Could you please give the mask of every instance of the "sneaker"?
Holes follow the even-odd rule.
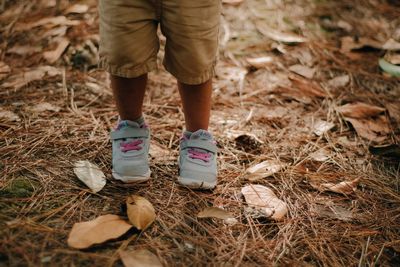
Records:
[[[217,149],[216,144],[211,134],[204,130],[201,129],[193,133],[185,133],[181,139],[180,145],[179,168],[179,173],[178,182],[182,185],[192,188],[207,189],[211,189],[215,187],[217,182]]]
[[[126,120],[121,120],[115,130],[111,131],[112,149],[112,174],[115,179],[120,180],[126,183],[141,182],[148,180],[150,176],[151,172],[149,168],[149,162],[148,157],[150,138],[150,131],[144,123],[141,127],[137,122]]]

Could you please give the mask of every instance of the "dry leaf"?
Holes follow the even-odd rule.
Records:
[[[249,167],[246,171],[249,175],[248,175],[247,179],[251,181],[255,181],[272,175],[278,172],[283,168],[286,166],[286,165],[278,161],[267,160],[252,166],[253,167]]]
[[[44,103],[40,103],[33,106],[29,108],[29,111],[37,113],[45,112],[46,111],[50,111],[59,112],[61,108],[57,106],[55,106],[49,103],[45,102]]]
[[[216,207],[208,207],[198,213],[197,217],[200,218],[216,218],[225,220],[227,219],[234,218],[232,214],[229,212],[220,208]]]
[[[88,161],[84,160],[86,161],[77,161],[74,166],[74,172],[78,178],[90,188],[94,193],[98,192],[104,187],[106,183],[106,179],[104,174],[100,169],[100,168],[93,164]]]
[[[21,120],[18,115],[11,111],[0,109],[0,120],[10,121],[11,122],[16,122],[21,121]]]
[[[383,44],[382,48],[386,50],[394,51],[396,50],[400,50],[400,42],[395,41],[395,40],[391,38],[384,44]]]
[[[391,133],[390,123],[384,115],[382,115],[374,119],[369,120],[365,119],[359,119],[345,118],[346,121],[350,122],[356,131],[358,135],[371,141],[380,142],[386,139],[386,135]]]
[[[21,46],[17,45],[7,49],[7,53],[21,55],[21,56],[34,54],[42,51],[42,48],[37,46],[30,46],[32,45],[26,46]]]
[[[390,124],[385,115],[380,115],[386,110],[383,108],[363,103],[352,103],[336,108],[337,111],[341,113],[344,117],[346,121],[350,122],[356,131],[358,135],[369,140],[377,142],[383,141],[386,137],[384,136],[391,132]]]
[[[264,56],[266,57],[248,58],[246,58],[246,61],[253,67],[259,69],[259,68],[263,68],[269,65],[273,60],[273,58],[268,56]]]
[[[386,53],[384,57],[385,60],[391,64],[396,65],[400,65],[400,53]]]
[[[337,25],[338,27],[343,29],[349,32],[353,29],[353,26],[347,22],[342,20],[339,20],[337,23]]]
[[[365,37],[357,38],[349,37],[351,36],[347,36],[342,38],[341,39],[341,50],[346,53],[350,52],[353,50],[357,50],[369,47],[377,49],[382,49],[382,44],[379,42],[372,39]]]
[[[296,64],[289,67],[289,70],[300,75],[309,79],[311,79],[313,78],[316,71],[315,68],[311,68],[300,64]]]
[[[308,41],[304,38],[296,35],[295,34],[285,33],[280,32],[266,26],[265,24],[261,23],[256,23],[257,30],[264,35],[269,38],[273,40],[278,42],[289,43],[300,43]]]
[[[313,131],[317,136],[321,136],[326,133],[334,127],[335,127],[335,124],[333,123],[322,120],[317,120],[313,126]]]
[[[329,151],[323,148],[322,148],[310,154],[311,159],[312,159],[319,162],[323,162],[329,159]]]
[[[46,76],[51,77],[59,75],[61,75],[61,70],[60,72],[57,68],[50,66],[41,66],[31,69],[29,69],[22,73],[16,74],[8,78],[7,82],[3,83],[3,87],[7,88],[9,87],[13,87],[15,91],[16,90],[21,88],[22,87],[23,87],[29,83],[34,81],[43,79]]]
[[[359,102],[357,103],[353,103],[344,105],[336,108],[336,110],[340,113],[345,117],[361,119],[362,118],[369,118],[373,116],[376,116],[384,112],[385,110],[384,108],[367,104]]]
[[[244,0],[222,0],[222,3],[232,5],[237,5],[241,4]]]
[[[68,237],[67,243],[71,247],[79,249],[84,249],[96,244],[100,244],[112,239],[116,239],[124,234],[133,227],[130,224],[116,215],[107,214],[107,215],[100,216],[93,220],[85,222],[75,223]]]
[[[57,61],[61,56],[64,52],[66,48],[67,48],[69,44],[69,40],[66,38],[60,38],[60,39],[58,42],[57,46],[54,50],[50,51],[47,51],[43,53],[43,57],[51,64]]]
[[[0,80],[1,80],[8,76],[8,75],[11,71],[10,67],[6,64],[4,62],[0,62]]]
[[[55,17],[49,17],[41,19],[40,20],[29,23],[21,23],[16,25],[14,29],[17,31],[23,31],[31,29],[36,27],[43,26],[47,28],[49,28],[60,25],[68,26],[72,26],[80,24],[80,21],[76,20],[70,20],[68,19],[64,16],[59,16]]]
[[[338,88],[346,86],[349,82],[350,80],[350,76],[348,75],[341,75],[343,76],[338,76],[328,81],[328,85],[335,88]]]
[[[163,266],[157,256],[146,249],[138,249],[140,250],[128,251],[120,251],[119,254],[122,261],[125,267],[161,267]]]
[[[79,14],[86,13],[88,11],[89,7],[88,5],[82,4],[75,4],[71,6],[65,11],[66,14],[75,13]]]
[[[276,220],[282,220],[288,211],[286,203],[277,198],[277,197],[271,189],[262,185],[249,185],[242,188],[241,192],[250,208],[260,211],[260,213],[264,215],[264,217],[269,218]]]
[[[152,204],[146,199],[140,196],[132,195],[126,199],[127,210],[127,214],[130,222],[139,230],[144,230],[151,225],[154,221],[156,217],[155,210]]]
[[[44,38],[48,37],[61,36],[65,36],[66,33],[68,28],[67,26],[61,25],[61,26],[53,28],[50,29],[46,31],[43,35]]]
[[[347,195],[352,194],[356,189],[359,182],[359,178],[357,178],[352,181],[344,181],[337,184],[331,183],[323,183],[319,185],[317,185],[311,182],[311,186],[322,192],[328,191],[342,194]]]

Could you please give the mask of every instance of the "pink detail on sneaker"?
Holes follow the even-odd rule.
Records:
[[[134,141],[126,142],[121,142],[121,151],[124,152],[135,150],[137,151],[143,149],[139,145],[143,143],[143,140],[132,140]]]
[[[195,159],[199,159],[204,161],[205,162],[209,162],[210,160],[211,155],[209,153],[205,152],[203,152],[197,151],[193,149],[189,149],[188,151],[189,155],[190,158]]]

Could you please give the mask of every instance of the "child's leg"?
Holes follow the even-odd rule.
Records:
[[[124,78],[112,75],[111,76],[111,85],[114,95],[115,100],[119,114],[121,120],[129,120],[134,121],[142,116],[142,108],[145,92],[147,80],[147,73],[136,78]]]
[[[178,82],[178,86],[179,90],[182,100],[184,112],[186,128],[189,132],[194,132],[200,129],[208,130],[210,113],[211,105],[212,83],[211,78],[209,80],[203,83],[196,85],[191,85]]]

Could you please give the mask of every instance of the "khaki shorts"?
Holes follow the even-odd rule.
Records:
[[[163,64],[167,71],[177,78],[180,82],[188,84],[200,84],[213,77],[218,45],[218,37],[221,6],[220,0],[99,0],[100,26],[100,61],[99,65],[113,75],[128,78],[137,77],[157,68],[157,55],[159,48],[159,40],[157,34],[158,23],[160,25],[161,31],[166,38],[165,53]]]

